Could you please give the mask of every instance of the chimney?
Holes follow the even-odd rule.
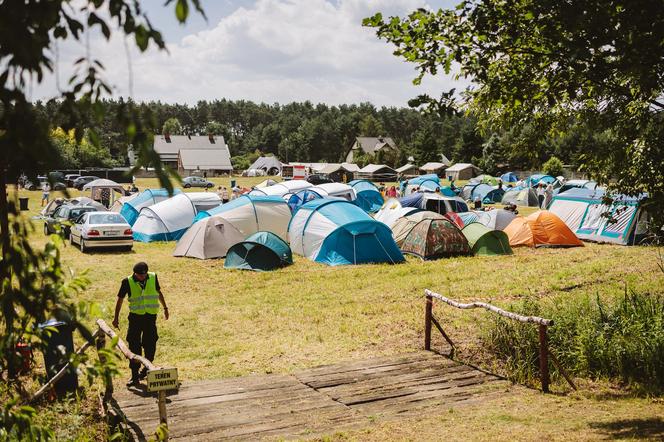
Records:
[[[213,134],[212,133],[208,133],[209,142],[212,144],[215,144],[215,139]]]
[[[167,143],[170,143],[171,141],[170,134],[169,132],[165,132],[164,134],[164,138]]]

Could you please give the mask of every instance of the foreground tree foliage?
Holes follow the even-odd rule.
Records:
[[[45,1],[27,0],[23,1],[0,1],[0,232],[2,243],[0,262],[0,309],[0,375],[3,387],[0,392],[3,402],[0,414],[0,440],[39,440],[55,438],[51,429],[33,426],[34,408],[26,404],[29,394],[25,388],[27,379],[19,374],[23,356],[17,351],[18,340],[28,340],[37,351],[43,348],[47,331],[41,331],[36,325],[52,317],[69,320],[88,340],[92,334],[80,323],[81,315],[88,307],[76,303],[70,295],[85,287],[85,279],[66,277],[60,261],[58,238],[54,235],[42,250],[33,249],[28,242],[28,236],[33,227],[16,209],[17,204],[7,200],[7,177],[16,177],[20,171],[32,176],[62,162],[63,145],[78,144],[93,152],[101,147],[97,127],[104,119],[103,95],[110,94],[110,87],[100,79],[105,67],[89,52],[76,61],[76,73],[62,92],[58,107],[58,118],[63,132],[52,133],[52,122],[27,100],[26,93],[32,82],[41,83],[46,73],[54,71],[57,41],[72,39],[81,40],[91,28],[99,28],[107,40],[113,31],[133,39],[141,51],[145,51],[150,43],[163,50],[164,43],[160,33],[152,27],[138,0],[119,0]],[[152,147],[155,119],[150,113],[141,111],[132,103],[122,102],[115,110],[114,116],[125,145],[131,145],[138,154],[138,166],[154,167],[163,186],[172,190],[169,171],[164,169]],[[72,357],[71,362],[84,370],[90,381],[100,375],[107,383],[115,371],[115,363],[109,351],[106,365]],[[202,12],[198,0],[167,0],[166,4],[173,4],[179,22],[186,21],[190,4]],[[28,376],[38,380],[35,372]]]
[[[458,69],[458,75],[471,78],[475,85],[465,93],[463,103],[452,103],[446,93],[439,101],[428,98],[428,102],[449,107],[460,104],[463,109],[477,117],[484,130],[508,131],[527,126],[541,137],[567,133],[572,127],[593,134],[594,141],[578,157],[581,166],[596,179],[618,191],[630,194],[648,192],[653,213],[661,224],[664,218],[664,96],[664,10],[660,2],[644,0],[588,0],[568,1],[546,0],[469,0],[460,2],[456,9],[432,11],[420,9],[405,18],[393,17],[385,21],[380,13],[364,21],[364,25],[376,28],[377,35],[396,46],[395,54],[417,65],[418,75],[414,81],[418,84],[425,75],[448,74]]]

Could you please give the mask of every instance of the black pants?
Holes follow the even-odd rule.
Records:
[[[129,322],[126,339],[130,350],[135,354],[140,355],[144,352],[145,358],[152,362],[154,359],[158,337],[156,323],[157,315],[147,314],[137,315],[139,314],[130,313],[128,318]],[[132,377],[137,377],[141,366],[139,362],[131,360],[129,365],[132,371]]]
[[[542,208],[545,197],[544,195],[538,195],[539,208]]]

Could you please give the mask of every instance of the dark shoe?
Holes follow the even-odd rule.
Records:
[[[147,377],[148,371],[146,368],[143,368],[140,372],[138,376],[138,379],[141,380],[145,379]]]
[[[129,388],[134,387],[140,385],[140,381],[139,378],[135,377],[132,377],[126,384],[127,388]]]

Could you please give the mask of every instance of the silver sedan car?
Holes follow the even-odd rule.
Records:
[[[80,216],[72,226],[70,234],[70,245],[78,244],[82,253],[94,248],[116,247],[131,250],[133,245],[132,229],[122,215],[117,213],[96,211],[85,213]]]

